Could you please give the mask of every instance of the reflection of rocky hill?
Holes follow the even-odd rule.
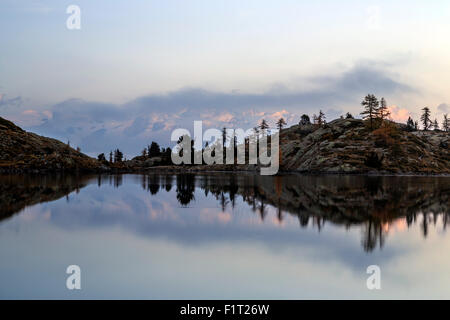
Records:
[[[199,176],[197,183],[203,188],[214,193],[222,192],[242,195],[247,202],[251,204],[255,199],[277,207],[284,211],[301,216],[310,216],[321,217],[332,222],[351,225],[361,223],[370,219],[382,222],[388,222],[395,218],[408,216],[415,213],[424,212],[436,214],[445,213],[450,213],[450,177],[428,177],[352,176],[307,176],[301,175],[268,177],[248,175],[231,175],[225,178],[217,175],[215,179],[208,176]]]
[[[283,220],[287,213],[299,219],[300,226],[321,229],[326,222],[346,227],[359,226],[363,232],[362,246],[369,251],[382,244],[390,226],[400,222],[406,226],[420,223],[424,237],[428,234],[429,225],[440,219],[445,228],[450,214],[450,177],[435,177],[357,176],[310,176],[300,175],[278,176],[263,176],[248,174],[217,174],[202,175],[186,174],[177,176],[153,174],[139,176],[141,186],[153,196],[160,192],[168,192],[174,189],[176,194],[172,201],[177,201],[182,206],[187,206],[195,200],[195,192],[201,190],[207,195],[215,197],[223,210],[235,206],[239,196],[263,220],[268,213],[268,206],[276,207],[278,219]],[[122,182],[122,175],[112,175],[80,176],[64,175],[42,176],[18,175],[14,176],[0,176],[0,220],[8,217],[28,206],[43,202],[56,200],[91,183],[97,183],[100,187],[103,181],[120,188]]]
[[[267,205],[277,207],[279,219],[283,219],[284,212],[298,217],[301,226],[308,226],[311,221],[319,229],[327,222],[346,226],[359,225],[364,228],[363,245],[366,250],[372,250],[378,242],[382,247],[386,231],[396,220],[403,219],[408,226],[420,219],[423,235],[427,235],[429,223],[436,223],[438,217],[441,216],[445,227],[449,219],[450,211],[450,177],[404,177],[370,176],[285,176],[267,177],[248,175],[231,175],[227,176],[202,176],[197,178],[197,185],[206,191],[213,193],[223,206],[233,202],[237,195],[241,195],[250,206],[264,218]]]
[[[348,224],[365,222],[368,218],[382,222],[388,222],[392,219],[420,212],[441,213],[445,212],[449,213],[450,199],[450,178],[406,177],[326,176],[300,176],[298,177],[275,177],[273,182],[267,182],[257,177],[259,189],[267,201],[288,212],[300,215],[310,215],[319,216],[334,222]]]
[[[23,175],[0,175],[0,220],[7,218],[27,207],[39,203],[53,201],[65,196],[73,191],[77,191],[87,185],[90,178],[87,176],[82,177],[67,175],[37,176]]]

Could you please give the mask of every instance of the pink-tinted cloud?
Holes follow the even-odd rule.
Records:
[[[391,113],[391,115],[390,116],[393,121],[402,122],[408,121],[407,120],[410,115],[411,117],[411,112],[408,110],[404,108],[399,107],[395,105],[391,106],[388,107],[388,108]]]

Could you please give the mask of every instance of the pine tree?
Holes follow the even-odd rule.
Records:
[[[106,161],[105,155],[106,154],[103,153],[99,154],[97,158],[99,159],[97,160],[103,162]]]
[[[326,123],[325,118],[326,120],[326,117],[324,113],[323,113],[321,109],[319,112],[319,116],[317,118],[317,122],[319,126],[321,126]]]
[[[109,160],[110,163],[113,163],[113,153],[114,152],[110,151]]]
[[[368,94],[361,103],[361,105],[366,109],[360,114],[362,115],[364,120],[369,120],[370,124],[370,128],[373,129],[374,120],[378,117],[379,102],[376,97],[372,94]]]
[[[150,158],[155,157],[159,157],[161,154],[161,152],[159,144],[153,141],[152,140],[150,147],[148,149],[148,155]]]
[[[408,131],[414,131],[415,129],[415,124],[412,118],[410,117],[409,117],[406,124],[406,127]]]
[[[313,123],[314,125],[318,125],[318,116],[315,114],[313,114]]]
[[[388,118],[390,115],[391,114],[387,106],[387,104],[385,98],[383,97],[380,102],[380,106],[378,111],[379,115],[380,120],[381,118],[381,123],[383,123],[383,120],[388,119]]]
[[[223,158],[225,162],[226,156],[226,142],[228,135],[227,136],[227,131],[226,127],[223,127],[222,130],[221,135],[222,133],[222,146]]]
[[[310,117],[308,115],[304,114],[301,117],[301,119],[299,123],[301,125],[307,125],[311,124]]]
[[[222,144],[224,151],[225,149],[226,142],[228,135],[227,136],[227,131],[226,127],[223,127],[221,132],[222,136]]]
[[[269,127],[269,126],[266,121],[265,119],[262,119],[260,124],[259,127],[260,128],[263,135],[267,132],[266,131]]]
[[[120,162],[122,162],[123,158],[123,153],[118,149],[116,149],[114,153],[114,161],[115,163]]]
[[[425,131],[432,127],[431,126],[432,122],[430,118],[431,113],[429,108],[427,107],[426,107],[422,109],[423,113],[420,119],[421,120]]]
[[[450,130],[450,118],[449,118],[447,113],[446,115],[445,113],[444,118],[442,125],[444,131],[449,132]]]
[[[433,127],[435,131],[439,130],[439,125],[437,119],[435,119],[433,125]]]
[[[287,124],[285,120],[283,119],[285,118],[280,118],[277,122],[276,124],[278,129],[279,129],[279,132],[281,132],[282,128]]]

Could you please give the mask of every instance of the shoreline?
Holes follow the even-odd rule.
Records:
[[[0,175],[9,175],[13,174],[22,175],[42,175],[65,174],[147,174],[152,173],[171,174],[237,174],[241,173],[248,174],[252,174],[256,176],[262,176],[259,171],[259,168],[251,169],[224,170],[218,169],[191,168],[182,166],[178,167],[168,166],[162,166],[160,167],[152,167],[141,169],[110,168],[106,169],[73,169],[67,170],[61,169],[57,170],[51,169],[0,169]],[[374,171],[360,172],[355,171],[351,172],[335,171],[304,171],[280,170],[277,174],[272,176],[332,176],[382,176],[405,177],[450,177],[450,173],[435,173],[413,172],[404,172],[398,173],[385,171],[381,172]]]

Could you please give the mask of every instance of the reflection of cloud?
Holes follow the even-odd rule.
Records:
[[[383,227],[384,232],[388,233],[402,232],[407,231],[408,227],[407,222],[405,218],[400,218],[391,222],[387,222],[383,224],[382,229]]]
[[[331,229],[328,233],[317,234],[316,230],[308,229],[299,229],[297,217],[286,215],[281,226],[276,217],[278,211],[270,205],[266,207],[267,216],[263,221],[258,213],[252,212],[248,204],[241,199],[236,199],[236,211],[227,210],[223,212],[216,207],[209,206],[217,200],[211,195],[207,198],[202,197],[203,191],[197,189],[196,194],[197,203],[190,207],[180,208],[175,199],[175,192],[160,191],[156,195],[152,195],[135,183],[127,182],[127,176],[124,176],[124,183],[118,188],[112,188],[107,185],[97,187],[95,179],[78,194],[73,194],[69,202],[59,201],[37,205],[28,209],[33,217],[40,221],[50,218],[51,223],[65,230],[91,230],[97,234],[104,230],[118,227],[137,236],[168,240],[186,248],[198,248],[204,245],[231,243],[239,244],[257,243],[266,249],[278,253],[282,250],[297,250],[301,247],[313,246],[315,250],[311,252],[314,259],[339,260],[348,266],[359,270],[359,264],[370,263],[371,256],[363,255],[353,259],[349,252],[354,249],[354,238],[348,236],[348,232],[360,233],[359,229],[342,230],[345,236],[341,236]],[[388,260],[397,252],[390,247],[384,254],[383,259]],[[329,243],[333,243],[332,249]]]
[[[217,209],[207,208],[203,208],[200,212],[200,214],[199,219],[203,222],[212,223],[216,223],[218,222],[222,224],[226,224],[230,222],[232,219],[232,215],[228,212],[223,212]]]

